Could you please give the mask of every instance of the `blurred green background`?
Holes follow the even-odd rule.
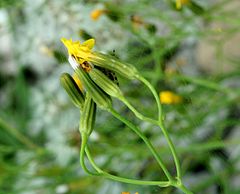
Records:
[[[80,136],[78,132],[79,112],[71,102],[58,81],[62,72],[74,73],[67,61],[67,52],[59,39],[63,37],[83,41],[91,37],[95,38],[96,42],[95,50],[115,55],[118,59],[132,64],[153,84],[157,91],[172,91],[183,99],[181,103],[163,105],[166,126],[177,148],[184,174],[183,181],[194,193],[225,194],[240,194],[240,188],[240,69],[240,0],[196,0],[184,1],[181,8],[177,10],[175,0],[112,0],[108,1],[84,0],[0,0],[0,194],[54,194],[119,194],[123,192],[146,194],[168,194],[181,192],[173,188],[129,185],[86,175],[80,167],[79,156]],[[145,180],[164,180],[163,174],[142,141],[126,127],[104,111],[98,110],[95,129],[91,136],[89,144],[97,163],[104,169],[116,175]],[[114,101],[114,105],[119,112],[140,126],[142,130],[156,147],[170,171],[174,174],[174,165],[165,140],[159,128],[137,120],[131,112],[118,101]],[[149,91],[138,82],[125,80],[119,76],[120,86],[127,98],[144,114],[154,117],[157,110],[154,100]]]

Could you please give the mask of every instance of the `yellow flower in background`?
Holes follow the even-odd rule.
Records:
[[[181,9],[183,4],[184,5],[185,5],[189,3],[191,1],[189,0],[176,0],[176,7],[177,9]]]
[[[72,41],[72,39],[68,40],[65,38],[61,38],[61,40],[67,49],[68,51],[69,56],[69,60],[72,60],[72,56],[74,58],[79,65],[81,65],[85,62],[89,61],[90,57],[93,55],[92,52],[92,48],[94,47],[95,41],[94,39],[90,39],[86,41],[81,44],[80,41]],[[77,67],[73,67],[74,69]]]
[[[163,104],[178,104],[182,102],[183,101],[182,97],[170,91],[163,91],[161,92],[160,93],[160,102]]]
[[[93,21],[94,20],[95,21],[99,19],[100,16],[106,12],[106,10],[100,9],[95,9],[97,10],[93,10],[90,15]]]

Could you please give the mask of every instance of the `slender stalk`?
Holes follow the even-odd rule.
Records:
[[[181,184],[177,186],[175,186],[186,194],[193,194],[193,192],[191,191],[182,184]]]
[[[101,174],[97,173],[94,173],[92,172],[86,167],[84,159],[84,151],[87,143],[88,137],[87,135],[82,133],[81,135],[82,139],[81,143],[80,156],[80,163],[83,169],[86,173],[90,175],[98,176]]]
[[[124,123],[138,135],[145,143],[150,150],[153,155],[157,161],[160,166],[167,177],[169,181],[173,181],[173,179],[163,162],[159,155],[151,143],[146,137],[140,130],[139,128],[134,125],[129,121],[123,117],[117,112],[112,108],[110,110],[111,114]]]
[[[135,116],[141,120],[149,122],[153,124],[158,125],[158,121],[155,120],[150,118],[146,117],[137,111],[129,102],[124,96],[123,96],[119,98],[135,115]]]
[[[159,115],[159,121],[158,125],[161,129],[167,141],[174,159],[175,164],[176,166],[177,176],[180,180],[182,176],[181,173],[181,169],[179,159],[177,155],[177,153],[174,145],[171,140],[169,135],[163,123],[163,116],[162,109],[159,97],[157,94],[156,90],[153,87],[145,78],[139,75],[138,74],[138,79],[144,83],[151,91],[154,96],[155,99],[158,107]]]
[[[130,179],[113,175],[103,171],[103,170],[99,168],[93,159],[87,146],[86,145],[85,151],[90,162],[95,170],[102,176],[109,179],[117,181],[131,184],[144,185],[157,185],[161,187],[166,187],[171,185],[169,181],[146,181]]]
[[[136,74],[136,78],[142,82],[149,88],[153,95],[157,104],[158,110],[158,119],[162,121],[164,118],[163,111],[162,113],[162,108],[161,104],[159,100],[159,97],[156,92],[152,85],[148,82],[145,78],[138,74],[137,76]]]
[[[11,134],[22,143],[31,149],[35,149],[39,147],[27,137],[21,133],[16,129],[9,125],[3,120],[0,117],[0,126],[4,129]]]
[[[170,149],[172,153],[176,167],[177,175],[177,176],[180,180],[182,178],[181,169],[179,158],[178,158],[176,150],[174,145],[163,123],[159,122],[159,126],[161,129],[168,143]]]
[[[101,173],[104,171],[98,167],[90,153],[89,148],[88,150],[88,146],[86,146],[85,149],[85,151],[87,155],[89,161],[93,167],[97,172]]]
[[[221,86],[221,85],[209,80],[201,78],[197,78],[181,75],[175,75],[174,78],[177,79],[181,80],[188,81],[197,85],[208,88],[214,90],[222,92],[228,94],[232,92],[232,90],[226,87]]]

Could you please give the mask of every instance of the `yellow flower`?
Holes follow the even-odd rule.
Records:
[[[189,3],[191,1],[189,0],[176,0],[176,7],[177,9],[181,9],[183,4],[184,5],[185,5]]]
[[[79,65],[81,65],[85,62],[89,61],[91,56],[93,55],[92,52],[92,48],[94,47],[95,41],[94,39],[90,39],[86,41],[81,44],[80,41],[72,41],[72,39],[68,40],[64,38],[61,38],[61,40],[67,49],[68,50],[69,58],[69,62],[72,64],[70,61],[72,60],[72,56],[74,58]],[[74,69],[77,67],[73,66]]]
[[[93,10],[90,15],[91,17],[94,21],[98,20],[100,16],[106,12],[105,10],[101,9],[95,9],[97,10]]]
[[[72,39],[68,40],[64,38],[60,39],[66,47],[68,51],[69,55],[68,60],[74,70],[78,69],[80,66],[85,72],[89,73],[95,65],[105,69],[110,70],[125,77],[129,79],[133,79],[138,77],[138,72],[136,68],[132,65],[123,63],[117,60],[116,59],[115,57],[98,52],[92,51],[95,42],[94,39],[90,39],[81,44],[79,41],[72,41]]]
[[[163,91],[161,92],[160,93],[160,102],[163,104],[178,104],[182,102],[183,101],[182,97],[170,91]]]

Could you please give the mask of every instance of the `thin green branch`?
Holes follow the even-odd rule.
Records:
[[[87,174],[95,176],[99,176],[101,174],[92,172],[86,167],[85,163],[84,158],[84,151],[87,144],[88,137],[87,136],[87,135],[82,133],[81,135],[82,139],[81,137],[81,142],[80,157],[80,163],[83,169]]]
[[[152,93],[156,101],[158,109],[158,117],[160,121],[161,119],[161,122],[164,118],[163,112],[162,111],[162,107],[159,100],[159,97],[156,92],[152,85],[143,77],[140,75],[136,75],[136,78],[146,85],[150,90]]]
[[[166,187],[171,185],[169,181],[146,181],[130,179],[113,175],[106,172],[105,172],[99,168],[93,159],[87,146],[86,145],[85,151],[90,162],[95,170],[99,172],[100,175],[106,178],[120,182],[129,183],[129,184],[146,185],[157,185],[161,187]]]
[[[134,125],[129,121],[123,117],[117,112],[112,108],[110,110],[111,114],[124,123],[131,129],[146,143],[147,147],[148,147],[155,158],[160,166],[167,177],[169,181],[173,181],[173,179],[169,172],[168,171],[159,155],[151,143],[146,137],[140,130],[139,128]]]
[[[179,158],[178,158],[176,150],[174,145],[163,123],[164,117],[163,119],[163,114],[161,105],[159,97],[156,91],[150,83],[143,77],[139,75],[138,74],[138,79],[144,83],[150,90],[154,96],[155,99],[158,107],[159,115],[159,121],[158,125],[161,129],[167,141],[174,159],[175,164],[176,166],[177,176],[180,180],[182,176],[181,174],[181,170]]]
[[[134,113],[136,117],[140,119],[141,120],[149,122],[153,124],[158,125],[158,121],[155,120],[150,118],[146,117],[137,111],[129,102],[126,98],[122,96],[121,98],[120,96],[120,100]]]
[[[39,147],[34,143],[27,137],[18,131],[18,130],[11,126],[2,119],[0,117],[0,127],[12,135],[20,142],[25,145],[29,148],[31,149],[35,149]]]

